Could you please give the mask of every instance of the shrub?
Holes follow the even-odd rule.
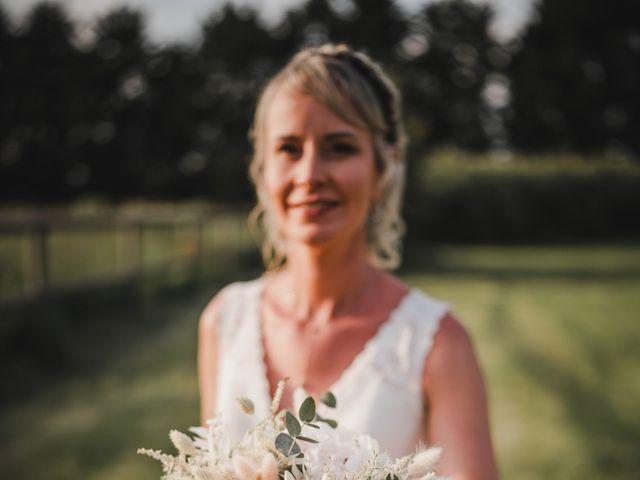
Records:
[[[409,228],[409,239],[457,242],[491,242],[495,243],[604,240],[638,238],[640,233],[640,164],[618,157],[582,158],[568,155],[562,156],[530,157],[481,156],[443,150],[421,160],[413,169],[405,214]]]

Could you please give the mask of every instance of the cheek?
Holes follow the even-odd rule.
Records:
[[[262,181],[262,188],[264,199],[267,203],[269,209],[274,210],[276,214],[281,209],[285,186],[282,180],[282,175],[275,169],[271,166],[265,165]]]
[[[376,186],[377,182],[377,176],[374,169],[365,167],[360,165],[355,168],[351,168],[349,172],[345,172],[343,176],[343,184],[345,191],[349,192],[354,196],[358,197],[362,204],[368,205],[375,197]]]

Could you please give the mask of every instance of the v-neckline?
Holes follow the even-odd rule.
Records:
[[[391,310],[388,316],[377,328],[375,333],[367,340],[362,348],[355,356],[334,382],[329,386],[328,390],[339,396],[343,383],[347,382],[349,378],[353,376],[369,351],[376,345],[399,320],[403,316],[399,314],[409,305],[409,298],[413,296],[415,292],[411,287],[401,298],[397,305]],[[264,278],[259,278],[250,304],[253,308],[251,312],[255,342],[254,348],[257,353],[255,357],[257,361],[258,375],[262,383],[261,388],[266,405],[270,405],[272,397],[271,388],[266,362],[266,353],[264,347],[264,336],[262,320],[262,303],[265,286]],[[295,401],[295,392],[302,391],[307,397],[308,393],[303,386],[298,386],[293,391],[292,401]]]

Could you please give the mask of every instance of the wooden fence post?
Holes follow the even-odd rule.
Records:
[[[25,276],[27,287],[31,292],[38,294],[43,292],[49,287],[50,281],[48,250],[48,236],[49,230],[46,224],[40,223],[34,227],[31,239],[31,261],[29,264],[28,272]]]

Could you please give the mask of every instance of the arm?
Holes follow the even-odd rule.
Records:
[[[498,475],[489,429],[486,394],[481,371],[475,355],[471,341],[464,327],[448,313],[443,319],[439,330],[435,337],[433,347],[425,362],[423,381],[423,393],[429,408],[427,419],[428,424],[426,433],[428,444],[443,447],[443,452],[440,464],[442,474],[447,475],[453,480],[496,480]]]
[[[200,318],[198,334],[198,369],[200,400],[201,421],[203,425],[215,414],[216,398],[217,374],[218,353],[217,324],[218,311],[221,301],[219,294],[207,305]]]

